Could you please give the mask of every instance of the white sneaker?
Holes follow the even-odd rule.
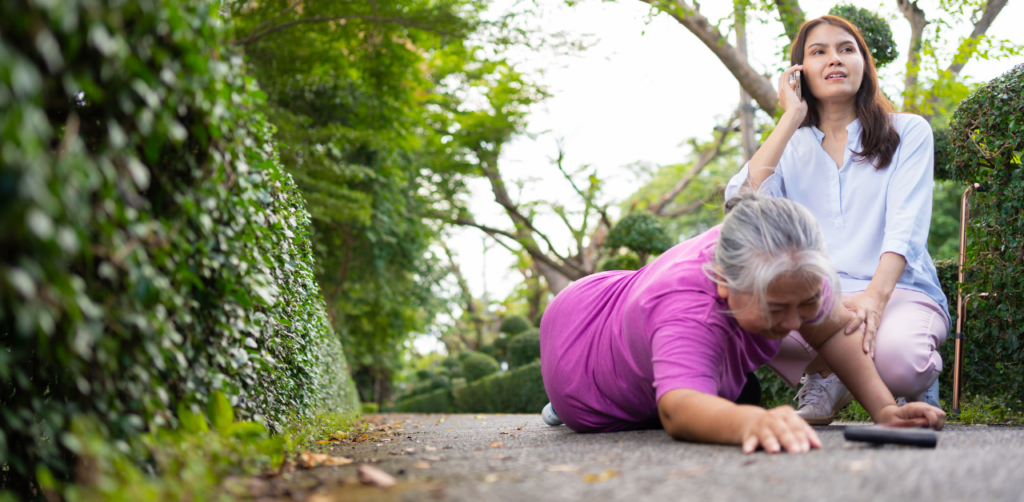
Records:
[[[798,405],[797,414],[803,418],[811,425],[829,425],[834,419],[836,414],[844,407],[852,401],[853,396],[834,373],[825,379],[820,374],[804,375],[801,380],[802,386],[797,395]]]
[[[548,403],[543,409],[541,414],[544,421],[547,425],[552,426],[558,426],[563,425],[563,423],[554,411],[551,403]]]

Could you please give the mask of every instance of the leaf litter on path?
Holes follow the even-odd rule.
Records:
[[[588,473],[583,475],[582,479],[586,482],[591,483],[605,482],[613,478],[618,476],[619,472],[617,469],[611,468],[613,469],[608,469],[597,474]]]
[[[504,443],[500,441],[494,441],[489,444],[490,449],[491,448],[496,448],[504,446],[505,443]]]
[[[303,452],[300,455],[300,459],[299,464],[303,467],[308,469],[320,466],[338,466],[351,464],[354,460],[344,457],[336,457],[321,453]]]
[[[561,465],[551,465],[547,467],[547,472],[565,472],[576,473],[580,471],[581,467],[573,465],[563,464]]]
[[[394,477],[380,469],[366,464],[359,465],[358,472],[359,481],[365,484],[372,485],[384,488],[389,488],[394,486],[398,483]]]

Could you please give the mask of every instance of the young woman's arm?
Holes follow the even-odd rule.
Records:
[[[945,413],[940,409],[923,402],[909,403],[901,407],[897,407],[891,393],[878,375],[873,359],[862,349],[863,329],[852,335],[844,335],[839,333],[853,318],[853,314],[844,308],[835,308],[828,319],[817,325],[804,325],[799,332],[809,344],[815,348],[829,366],[839,377],[876,423],[903,426],[926,426],[941,430],[944,424]]]
[[[798,82],[790,82],[790,78],[794,71],[802,69],[800,64],[787,69],[779,79],[779,101],[781,106],[785,111],[775,128],[750,160],[748,166],[748,181],[752,190],[756,192],[762,183],[774,172],[780,161],[786,146],[803,121],[807,114],[807,103],[798,96],[795,91]]]
[[[821,448],[821,441],[814,430],[788,406],[768,410],[755,406],[737,404],[722,398],[690,389],[675,389],[664,394],[658,404],[661,421],[667,433],[676,439],[699,442],[742,445],[744,453],[751,453],[760,446],[770,453],[776,453],[783,449],[790,453],[802,453],[814,448]]]

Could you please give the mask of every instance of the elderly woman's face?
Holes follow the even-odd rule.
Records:
[[[718,285],[718,294],[726,300],[737,321],[744,330],[761,335],[772,340],[781,340],[791,331],[799,329],[803,323],[817,316],[821,305],[822,289],[820,281],[810,281],[792,274],[784,274],[771,283],[765,296],[768,312],[762,311],[763,305],[752,293],[738,293],[729,291],[727,287]]]

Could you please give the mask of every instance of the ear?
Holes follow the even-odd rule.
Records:
[[[717,292],[720,297],[725,300],[728,300],[729,296],[729,290],[727,286],[721,284],[717,284]]]

